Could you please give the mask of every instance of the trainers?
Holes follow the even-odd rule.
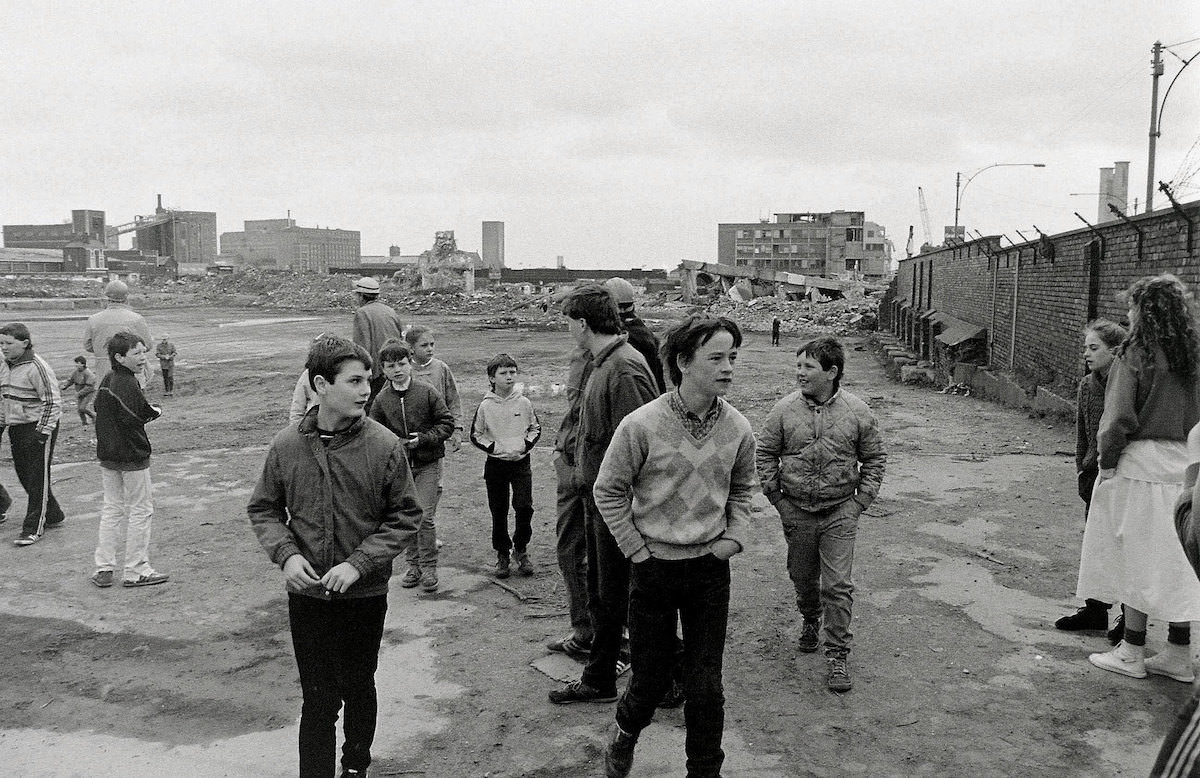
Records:
[[[1056,629],[1066,631],[1103,631],[1108,629],[1108,613],[1106,609],[1089,604],[1080,607],[1073,613],[1059,618],[1054,623]]]
[[[13,545],[19,547],[32,545],[40,540],[42,536],[39,534],[24,534],[19,536],[13,541]]]
[[[1145,665],[1144,652],[1144,646],[1133,646],[1123,640],[1112,651],[1101,653],[1092,653],[1088,658],[1093,665],[1105,670],[1135,678],[1145,678],[1147,674]]]
[[[422,572],[420,579],[420,584],[422,591],[430,593],[437,591],[439,583],[436,569],[432,568],[428,568]]]
[[[48,521],[45,526],[46,529],[55,529],[62,528],[65,524],[65,519],[52,523]]]
[[[404,588],[414,588],[421,582],[422,576],[422,572],[418,566],[413,565],[408,568],[400,580],[400,585]]]
[[[852,682],[848,670],[846,657],[841,655],[832,655],[826,657],[828,668],[826,681],[827,687],[830,691],[838,693],[849,692],[852,688]]]
[[[679,680],[674,680],[667,693],[659,703],[657,707],[661,709],[674,709],[682,706],[686,698],[684,686]]]
[[[497,578],[508,578],[510,574],[509,568],[510,562],[510,558],[508,552],[498,552],[495,568],[495,574]]]
[[[633,764],[634,752],[637,741],[637,736],[626,732],[614,723],[611,736],[604,752],[605,770],[605,778],[627,778]]]
[[[90,581],[96,586],[100,588],[108,588],[112,586],[114,581],[114,575],[112,570],[98,570],[90,577]]]
[[[1116,645],[1122,641],[1124,637],[1124,617],[1123,613],[1118,616],[1114,625],[1107,633],[1107,637],[1111,645]]]
[[[0,524],[6,523],[7,519],[7,514],[5,513],[0,513]]]
[[[812,653],[817,650],[820,640],[819,629],[820,631],[820,619],[811,619],[804,618],[801,635],[798,642],[798,647],[800,651],[807,653]]]
[[[341,774],[341,778],[367,778],[367,769],[358,770],[360,769],[345,769]]]
[[[560,689],[549,692],[548,699],[555,704],[570,704],[579,702],[608,703],[616,701],[617,697],[616,691],[606,692],[598,690],[580,680],[569,683]]]
[[[1144,668],[1147,673],[1163,676],[1185,683],[1190,683],[1196,680],[1192,665],[1190,645],[1179,645],[1168,643],[1163,651],[1144,660]]]
[[[527,553],[525,552],[515,552],[514,556],[517,564],[517,572],[524,576],[533,576],[535,571]]]
[[[549,642],[546,646],[549,651],[563,653],[577,660],[586,660],[590,655],[591,643],[578,640],[573,633],[572,635]]]
[[[136,579],[127,579],[123,580],[122,586],[127,588],[150,586],[166,583],[169,579],[170,575],[151,571],[151,572],[142,574]]]

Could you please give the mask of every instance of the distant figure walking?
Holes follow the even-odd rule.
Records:
[[[83,346],[85,351],[96,355],[95,368],[98,380],[101,382],[110,369],[107,347],[108,340],[117,332],[128,331],[138,335],[146,345],[153,343],[149,327],[145,319],[127,304],[129,289],[125,283],[119,280],[113,280],[105,286],[105,296],[108,302],[105,309],[90,316],[86,322]],[[148,361],[139,378],[139,383],[144,389],[150,378],[150,369]]]
[[[174,366],[177,350],[174,344],[169,341],[169,335],[164,333],[155,350],[155,354],[159,361],[164,385],[164,395],[173,396],[174,378]]]
[[[771,345],[775,347],[779,346],[780,340],[780,336],[781,322],[779,318],[775,317],[772,322],[772,338]]]
[[[368,414],[375,397],[387,381],[379,359],[379,353],[385,342],[392,338],[401,339],[403,335],[403,323],[396,311],[378,300],[381,284],[375,279],[366,275],[355,282],[354,289],[359,301],[359,307],[354,314],[352,326],[352,341],[367,351],[372,361],[370,376],[371,393],[366,408]]]

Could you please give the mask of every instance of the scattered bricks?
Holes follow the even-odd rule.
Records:
[[[902,383],[911,384],[923,384],[936,385],[937,379],[935,371],[931,368],[923,368],[913,365],[905,365],[900,367],[900,379]]]
[[[892,357],[891,362],[894,367],[902,368],[908,366],[915,366],[916,361],[913,357],[901,354]]]

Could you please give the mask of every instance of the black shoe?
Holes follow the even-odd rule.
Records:
[[[637,741],[637,736],[624,732],[618,725],[614,724],[612,734],[604,752],[606,778],[627,778],[633,764],[634,752]]]
[[[617,694],[615,689],[610,692],[602,691],[594,688],[580,680],[569,683],[561,689],[551,691],[548,696],[551,702],[557,704],[570,704],[579,702],[602,703],[616,702]]]
[[[818,647],[820,639],[820,619],[811,619],[804,618],[802,632],[798,644],[799,650],[806,653],[812,653],[816,651]]]
[[[1112,628],[1107,633],[1107,638],[1111,645],[1116,645],[1124,639],[1125,625],[1124,615],[1123,613],[1118,616],[1116,621]]]
[[[685,692],[683,684],[678,680],[674,680],[670,688],[667,693],[659,703],[657,707],[661,709],[673,709],[681,707],[685,700]]]
[[[829,690],[836,693],[843,693],[852,690],[852,682],[848,670],[847,661],[845,655],[826,655],[828,669],[826,683]]]
[[[1071,614],[1060,618],[1054,624],[1057,629],[1065,631],[1105,631],[1108,627],[1108,614],[1106,609],[1089,605],[1084,605]]]

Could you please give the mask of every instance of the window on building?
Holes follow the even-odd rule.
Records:
[[[861,242],[863,239],[863,231],[861,227],[851,227],[845,229],[845,238],[847,242]]]

